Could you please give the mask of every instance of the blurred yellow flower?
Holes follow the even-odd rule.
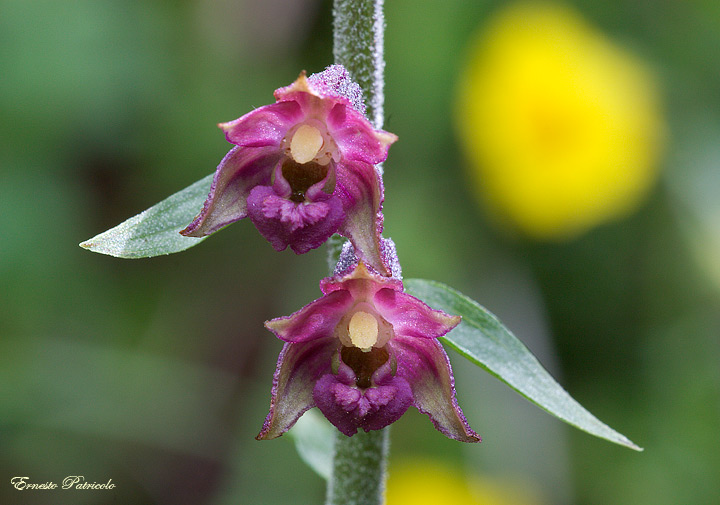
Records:
[[[641,62],[615,45],[568,8],[546,3],[521,3],[500,11],[473,43],[461,79],[457,101],[457,118],[460,138],[470,162],[471,174],[478,195],[497,216],[507,219],[527,235],[542,239],[571,238],[601,223],[632,211],[651,186],[657,175],[658,157],[665,129],[659,106],[658,94],[650,74]]]
[[[414,459],[395,466],[391,464],[386,492],[386,505],[434,505],[441,504],[464,505],[539,505],[541,502],[525,483],[496,480],[472,476],[469,480],[464,473],[443,463],[419,459]]]

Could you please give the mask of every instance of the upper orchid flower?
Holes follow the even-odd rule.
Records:
[[[249,216],[259,231],[277,251],[290,246],[297,254],[321,246],[335,231],[349,238],[364,261],[385,274],[379,251],[379,238],[382,227],[381,207],[383,198],[382,182],[375,165],[386,159],[389,146],[398,139],[395,135],[372,127],[364,114],[365,110],[359,86],[350,80],[344,67],[335,65],[307,78],[303,72],[293,84],[275,91],[276,103],[260,107],[236,120],[218,125],[225,131],[227,140],[235,145],[218,166],[208,197],[201,212],[181,234],[198,237],[210,234],[231,223]]]
[[[403,292],[403,284],[397,276],[385,277],[370,271],[362,261],[343,262],[341,257],[335,276],[324,279],[320,285],[324,296],[291,315],[266,322],[266,327],[286,342],[280,355],[275,373],[270,410],[258,439],[273,439],[286,432],[307,409],[316,406],[344,434],[351,436],[360,428],[366,431],[380,429],[398,420],[411,405],[429,415],[435,427],[447,436],[464,442],[477,442],[481,439],[468,425],[455,399],[454,380],[447,355],[437,339],[459,324],[461,318],[432,309],[419,300]],[[383,248],[393,247],[392,243],[387,240]]]

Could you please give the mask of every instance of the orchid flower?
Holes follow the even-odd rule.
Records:
[[[224,130],[227,140],[235,145],[218,166],[209,194],[200,213],[188,227],[180,232],[186,236],[201,237],[212,233],[235,221],[249,217],[261,234],[279,251],[289,247],[299,255],[320,246],[335,232],[349,238],[361,258],[385,275],[378,244],[383,222],[381,210],[383,195],[382,181],[376,165],[386,159],[389,146],[398,139],[395,135],[372,127],[366,116],[360,87],[351,81],[345,68],[334,64],[321,73],[306,77],[304,71],[293,84],[275,91],[276,103],[260,107],[234,121],[218,125]]]
[[[346,246],[334,276],[321,280],[320,287],[324,296],[291,315],[266,322],[266,327],[285,343],[279,358],[274,378],[270,411],[258,439],[272,439],[286,432],[306,410],[316,405],[329,421],[346,435],[351,436],[361,428],[366,431],[380,429],[398,420],[411,405],[429,416],[436,428],[448,437],[466,442],[479,442],[480,438],[469,426],[455,399],[454,379],[448,358],[438,339],[459,324],[461,318],[431,308],[418,299],[404,293],[397,262],[391,263],[392,277],[381,276],[356,258],[348,262]],[[394,244],[383,240],[384,257],[394,256]]]

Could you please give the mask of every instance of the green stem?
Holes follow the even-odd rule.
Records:
[[[367,109],[367,114],[376,129],[382,128],[383,123],[384,85],[384,32],[385,24],[383,12],[383,0],[335,0],[333,12],[334,20],[334,55],[335,63],[343,65],[349,72],[354,81],[359,84],[363,91]]]
[[[334,20],[334,63],[343,65],[363,90],[368,117],[375,128],[381,128],[384,120],[383,104],[384,70],[383,38],[384,32],[383,0],[335,0],[333,12]],[[387,459],[389,451],[389,427],[381,430],[368,432],[360,431],[350,438],[338,433],[335,438],[332,473],[329,480],[326,505],[384,505],[384,493]]]
[[[389,452],[389,427],[381,430],[366,432],[360,431],[351,437],[338,433],[335,440],[332,474],[328,484],[328,488],[326,505],[382,505],[384,501],[384,493],[387,457]]]

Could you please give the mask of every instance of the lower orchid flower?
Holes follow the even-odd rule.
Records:
[[[398,139],[394,134],[373,128],[366,117],[361,91],[342,66],[334,65],[307,78],[304,72],[290,85],[275,91],[276,103],[262,106],[233,121],[219,125],[225,132],[227,140],[236,145],[220,163],[202,211],[181,234],[200,238],[248,216],[261,234],[279,251],[289,247],[299,255],[320,246],[334,233],[339,233],[351,241],[363,260],[382,272],[383,266],[379,256],[379,239],[382,228],[382,181],[376,165],[386,159],[389,146]]]
[[[272,439],[285,433],[305,411],[316,405],[329,421],[348,437],[361,428],[366,431],[381,429],[399,419],[411,405],[428,415],[437,429],[450,438],[466,442],[479,442],[480,438],[469,426],[455,398],[454,379],[448,358],[438,339],[459,324],[461,318],[432,309],[420,300],[405,293],[396,262],[392,265],[393,277],[379,275],[361,261],[344,261],[342,255],[335,275],[322,280],[320,286],[324,296],[291,315],[266,322],[266,327],[285,343],[278,360],[272,391],[271,407],[258,439]],[[384,241],[384,249],[393,248],[391,241]]]

